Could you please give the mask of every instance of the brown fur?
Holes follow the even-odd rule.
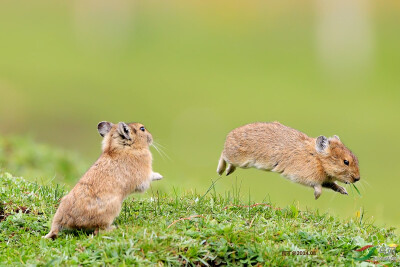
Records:
[[[217,171],[221,176],[227,166],[227,175],[233,172],[236,167],[245,168],[253,167],[263,170],[281,173],[284,176],[295,182],[315,188],[314,194],[316,199],[322,194],[322,186],[347,195],[346,190],[335,183],[335,180],[346,183],[354,183],[360,179],[358,160],[356,156],[343,144],[337,136],[328,139],[323,136],[316,138],[312,138],[301,132],[283,125],[278,122],[271,123],[252,123],[235,129],[228,134],[226,140],[224,148],[218,166]],[[349,166],[345,165],[344,160],[349,161]]]
[[[133,123],[129,124],[121,123],[114,125],[108,122],[101,122],[98,126],[99,133],[104,137],[102,144],[102,148],[103,152],[99,158],[83,176],[71,191],[67,195],[62,198],[58,209],[53,219],[51,230],[45,237],[48,238],[55,238],[60,230],[65,229],[94,229],[96,234],[99,230],[111,230],[115,227],[111,225],[115,218],[119,214],[123,200],[132,192],[141,192],[145,190],[149,187],[151,181],[161,179],[161,175],[152,172],[152,156],[148,146],[152,144],[152,136],[146,129],[140,130],[143,125],[139,123]]]

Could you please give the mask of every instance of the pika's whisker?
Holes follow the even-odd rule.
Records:
[[[166,152],[163,150],[167,148],[164,147],[160,144],[156,142],[155,143],[155,144],[157,147],[161,152],[162,153],[169,159],[170,159],[170,158]]]
[[[359,183],[363,191],[366,192],[366,190],[363,182],[361,180],[360,183]]]
[[[153,141],[159,150],[167,159],[171,160],[171,159],[168,155],[164,150],[165,148],[166,150],[166,148],[162,146],[162,145],[157,142],[155,142]]]
[[[162,148],[166,149],[166,147],[155,141],[152,142],[154,143],[158,146]]]
[[[362,179],[363,183],[364,183],[370,187],[372,186],[366,181],[368,180]]]
[[[162,150],[159,146],[158,148],[159,144],[153,141],[153,144],[152,145],[162,157],[164,159],[166,158],[171,161],[171,158],[167,155],[168,154],[164,152],[163,149]]]
[[[164,157],[163,153],[162,155],[158,147],[153,143],[152,145],[161,157],[164,158]]]

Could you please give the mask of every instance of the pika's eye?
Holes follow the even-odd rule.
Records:
[[[143,127],[140,127],[140,130],[144,132],[145,132],[145,127],[141,126]]]
[[[345,160],[344,159],[344,164],[348,166],[349,165],[349,161]]]

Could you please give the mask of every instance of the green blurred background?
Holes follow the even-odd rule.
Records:
[[[174,190],[195,190],[203,193],[217,176],[215,171],[226,134],[235,127],[251,122],[276,120],[312,136],[336,134],[359,157],[362,181],[358,184],[362,197],[350,190],[350,197],[325,190],[318,201],[314,201],[312,189],[291,183],[277,174],[251,170],[241,170],[216,182],[217,191],[222,193],[239,185],[244,199],[259,201],[267,198],[280,207],[294,203],[302,208],[317,208],[345,217],[354,217],[361,207],[380,225],[400,226],[399,188],[400,110],[400,6],[399,1],[185,1],[170,1],[79,0],[75,1],[2,1],[0,8],[0,134],[4,136],[30,136],[36,141],[73,152],[84,160],[74,160],[83,166],[75,177],[63,177],[63,173],[49,166],[44,173],[55,173],[50,177],[42,177],[36,172],[24,174],[31,179],[54,180],[72,186],[99,155],[101,138],[95,128],[99,121],[138,121],[144,123],[169,157],[163,157],[154,150],[154,169],[164,175],[165,179],[153,184],[152,189],[170,193]],[[51,154],[36,154],[31,160],[51,161]],[[21,151],[26,151],[23,139],[13,139]]]

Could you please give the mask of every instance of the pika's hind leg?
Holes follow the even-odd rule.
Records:
[[[62,222],[62,216],[60,210],[60,208],[62,204],[60,204],[60,206],[56,212],[53,218],[52,224],[51,225],[51,229],[49,233],[45,236],[43,236],[43,238],[50,239],[55,239],[58,235],[59,231],[64,227],[64,224]]]
[[[227,176],[234,172],[236,168],[235,166],[230,163],[229,162],[226,172],[226,176]]]
[[[322,193],[322,187],[319,183],[318,185],[315,185],[314,188],[314,192],[315,200],[317,200],[320,196]]]
[[[57,238],[58,234],[61,229],[62,228],[58,225],[53,223],[53,224],[49,233],[45,236],[43,236],[43,238],[48,239],[53,239]]]
[[[220,157],[217,169],[217,173],[221,176],[224,171],[225,171],[226,167],[226,162],[224,158],[223,159],[223,155],[220,156],[222,157]]]

